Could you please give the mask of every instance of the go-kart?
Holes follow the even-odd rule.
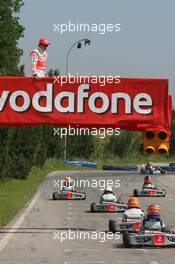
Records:
[[[125,212],[125,211],[127,208],[127,204],[126,204],[122,202],[111,202],[95,203],[93,202],[90,207],[91,212],[107,212],[114,213],[118,212],[116,213],[121,213]]]
[[[152,231],[146,231],[146,230],[139,233],[130,233],[127,231],[123,233],[123,243],[124,247],[128,248],[135,247],[142,247],[146,246],[155,247],[168,247],[172,246],[175,247],[175,235],[173,231],[171,232]]]
[[[69,191],[63,190],[60,192],[58,191],[53,193],[53,200],[85,200],[86,198],[86,194],[85,192],[73,191]]]
[[[142,225],[142,220],[140,219],[131,219],[126,221],[122,221],[110,219],[109,222],[109,231],[110,231],[114,233],[118,232],[123,233],[125,231],[131,232],[133,233],[138,232],[140,231],[141,223]]]
[[[135,197],[165,197],[166,195],[166,191],[164,190],[159,189],[156,187],[152,188],[142,188],[142,190],[134,189],[133,193]]]
[[[168,173],[166,171],[158,166],[155,166],[154,169],[149,169],[145,167],[147,166],[141,166],[140,173],[143,174],[163,174]]]

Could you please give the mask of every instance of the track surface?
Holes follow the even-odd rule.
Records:
[[[75,172],[67,173],[56,172],[49,175],[41,186],[37,195],[32,205],[13,219],[11,223],[0,232],[0,264],[103,264],[107,263],[114,264],[174,264],[175,248],[159,249],[146,248],[144,249],[128,249],[122,248],[122,235],[120,239],[110,239],[103,234],[108,230],[108,221],[112,218],[120,218],[121,214],[113,214],[103,213],[93,214],[89,212],[90,203],[99,201],[101,192],[99,188],[85,188],[87,199],[84,201],[55,201],[51,200],[54,189],[54,181],[64,179],[65,176],[71,176],[78,184],[79,179],[84,179],[88,180],[91,187],[96,180],[99,187],[99,180],[120,180],[120,187],[113,190],[119,193],[121,197],[126,203],[134,188],[140,189],[143,183],[144,176],[137,173],[113,172],[102,171],[96,172]],[[167,189],[167,198],[140,198],[139,201],[146,212],[146,206],[154,201],[160,204],[162,209],[162,217],[166,224],[175,225],[175,175],[167,174],[169,175],[153,175],[153,181],[158,187]],[[70,239],[66,239],[62,242],[58,239],[58,235],[68,236],[69,228],[73,232]],[[87,236],[80,238],[80,232],[86,232]],[[73,235],[78,236],[73,240]],[[17,221],[18,225],[14,226]],[[84,189],[80,188],[83,192]]]

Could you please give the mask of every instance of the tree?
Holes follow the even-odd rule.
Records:
[[[0,33],[1,31],[0,40],[0,75],[24,75],[24,66],[19,66],[20,59],[22,54],[23,54],[22,50],[17,47],[18,41],[23,35],[24,28],[19,22],[19,18],[17,16],[23,4],[22,0],[0,0]],[[17,129],[13,128],[0,127],[0,138],[1,142],[0,147],[0,178],[3,179],[11,177],[12,168],[15,162],[12,156],[12,148],[11,141]]]
[[[47,74],[49,77],[56,76],[60,76],[60,70],[59,69],[55,69],[54,71],[54,69],[50,69]]]
[[[24,28],[19,22],[19,18],[20,17],[16,16],[20,11],[20,10],[23,5],[23,4],[22,0],[0,0],[0,30],[1,34],[0,39],[0,75],[23,75],[24,73],[24,68],[23,66],[19,66],[20,59],[23,53],[21,49],[17,47],[18,41],[21,37],[23,37]]]

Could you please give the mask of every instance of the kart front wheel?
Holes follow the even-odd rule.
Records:
[[[91,212],[96,212],[96,203],[92,203],[91,206]]]
[[[109,231],[112,231],[110,232],[115,233],[114,222],[114,220],[110,219],[109,222]]]
[[[84,194],[84,198],[83,196],[82,200],[86,200],[86,193],[82,193]]]
[[[138,193],[139,194],[137,189],[134,189],[134,196],[137,197],[138,197]]]
[[[54,201],[55,199],[56,201],[56,197],[54,192],[52,196]]]
[[[123,234],[123,244],[125,248],[131,248],[131,246],[129,238],[129,232],[127,231],[126,230]]]

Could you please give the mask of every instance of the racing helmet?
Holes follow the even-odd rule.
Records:
[[[150,217],[150,215],[153,216],[159,216],[160,214],[161,209],[159,205],[155,204],[152,204],[148,206],[147,211],[147,213]]]
[[[152,184],[152,180],[150,176],[145,176],[144,179],[144,184]]]
[[[151,162],[147,162],[147,166],[152,166],[152,163]]]
[[[41,38],[39,41],[38,46],[42,45],[46,46],[50,45],[50,44],[46,38]]]
[[[104,193],[113,193],[112,188],[111,186],[107,186],[104,191]]]
[[[72,181],[71,177],[66,177],[64,181],[68,183],[71,183],[73,180]]]
[[[137,198],[135,197],[131,197],[128,202],[128,209],[133,208],[139,208],[140,210],[140,205]]]

